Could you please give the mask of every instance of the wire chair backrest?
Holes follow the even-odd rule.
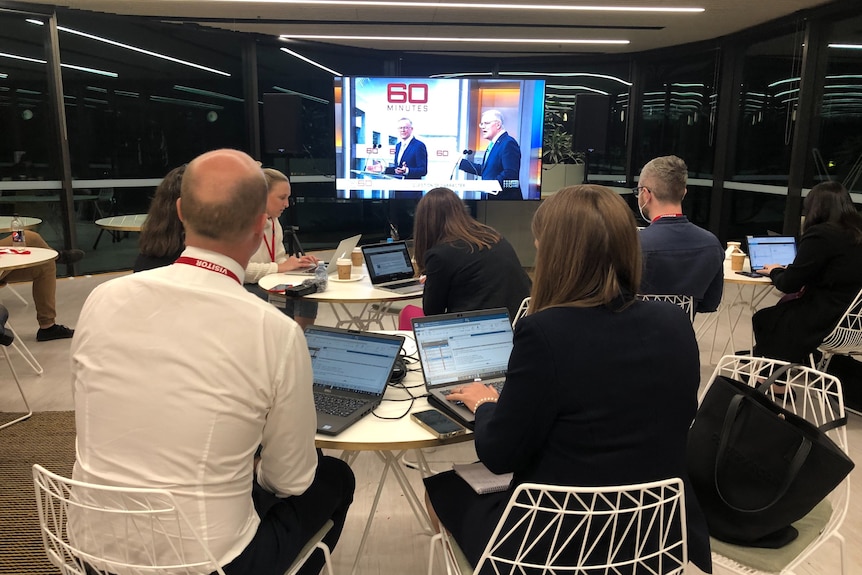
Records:
[[[38,464],[33,466],[33,477],[42,539],[49,559],[64,575],[152,575],[169,573],[173,575],[206,575],[212,573],[224,574],[219,564],[176,503],[174,496],[166,490],[130,488],[95,485],[62,477],[47,470]]]
[[[682,574],[687,561],[684,488],[680,478],[672,478],[643,484],[605,487],[569,487],[526,483],[519,485],[513,494],[474,572],[479,573],[554,573],[558,574],[627,573]]]
[[[829,353],[830,355],[855,354],[862,354],[862,289],[855,298],[839,321],[837,325],[818,347],[820,351]]]
[[[522,301],[512,321],[512,327],[514,327],[519,319],[523,318],[527,313],[529,309],[529,305],[531,297],[527,295]]]
[[[689,317],[693,323],[695,315],[694,301],[692,296],[686,295],[664,294],[638,294],[636,297],[641,300],[646,301],[662,301],[674,304],[681,308]]]

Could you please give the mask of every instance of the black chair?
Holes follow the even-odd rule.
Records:
[[[14,334],[11,329],[5,325],[8,319],[9,313],[6,307],[0,304],[0,345],[7,364],[15,381],[22,399],[27,410],[26,414],[13,420],[0,425],[0,430],[13,424],[27,419],[32,416],[33,412],[22,389],[20,382],[8,352],[8,348],[14,341]]]

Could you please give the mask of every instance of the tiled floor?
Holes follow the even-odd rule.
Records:
[[[395,482],[390,480],[386,484],[364,554],[360,560],[357,572],[362,575],[419,574],[427,571],[428,536],[423,534]],[[69,368],[69,340],[41,343],[35,342],[36,322],[32,303],[26,307],[6,289],[0,289],[0,300],[10,309],[12,322],[21,338],[30,348],[44,367],[45,373],[38,377],[13,353],[13,358],[29,399],[35,410],[67,410],[72,408]],[[370,453],[361,453],[354,464],[357,480],[357,493],[341,542],[333,555],[337,573],[348,573],[353,563],[366,516],[377,487],[382,464]],[[82,304],[92,288],[117,274],[61,279],[58,284],[58,321],[74,327]],[[862,573],[862,505],[851,495],[850,509],[842,530],[847,542],[847,575]],[[835,543],[829,543],[811,558],[799,573],[827,575],[839,572]],[[454,461],[472,461],[475,457],[471,442],[426,453],[435,469],[445,469]],[[0,365],[0,411],[20,410],[20,401],[4,365]],[[862,417],[851,414],[848,426],[851,455],[858,462],[862,454]],[[701,357],[704,382],[708,378],[714,367],[705,346],[711,345],[712,332],[705,329],[700,338],[702,349]],[[748,348],[750,340],[745,337],[751,322],[745,313],[737,329],[738,339],[728,349]],[[334,318],[327,306],[322,305],[318,323],[331,324]],[[857,470],[851,476],[852,489],[862,488],[862,472]],[[728,329],[721,323],[717,335],[717,346],[722,347]],[[407,471],[416,490],[421,494],[421,482],[416,472]],[[23,284],[15,287],[30,303],[29,285]],[[697,327],[709,317],[698,317]],[[693,567],[689,572],[698,573]]]

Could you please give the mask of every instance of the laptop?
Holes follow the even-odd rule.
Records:
[[[360,419],[380,403],[396,360],[399,356],[404,337],[313,325],[304,330],[312,363],[314,400],[317,414],[317,433],[336,435]]]
[[[429,397],[429,403],[472,429],[475,419],[474,414],[462,404],[449,401],[445,398],[452,389],[471,383],[477,379],[500,390],[505,379],[513,340],[513,333],[507,308],[488,309],[413,318],[412,325],[421,366]]]
[[[762,269],[769,264],[778,264],[784,266],[789,265],[795,259],[796,253],[796,241],[794,237],[788,236],[747,236],[747,248],[752,272],[755,272]]]
[[[341,257],[351,258],[351,254],[361,238],[361,234],[341,240],[333,253],[333,254],[330,260],[326,265],[327,273],[331,275],[337,272],[337,259]],[[316,270],[316,267],[301,272],[305,274],[314,274]]]
[[[382,289],[405,295],[412,294],[422,294],[425,285],[416,277],[411,257],[405,242],[401,241],[363,246],[362,250],[371,283],[375,288]]]

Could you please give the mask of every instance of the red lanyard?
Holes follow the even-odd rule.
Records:
[[[195,266],[227,276],[231,278],[241,285],[241,282],[236,274],[223,266],[205,260],[184,256],[177,258],[175,263]]]
[[[274,223],[272,218],[269,218],[270,223],[271,227],[271,241],[268,243],[264,235],[263,240],[266,246],[270,256],[271,262],[275,262],[275,236]]]
[[[665,218],[672,218],[681,217],[685,215],[681,213],[676,213],[674,214],[666,214],[658,216],[652,219],[651,222],[655,222],[660,219]]]

